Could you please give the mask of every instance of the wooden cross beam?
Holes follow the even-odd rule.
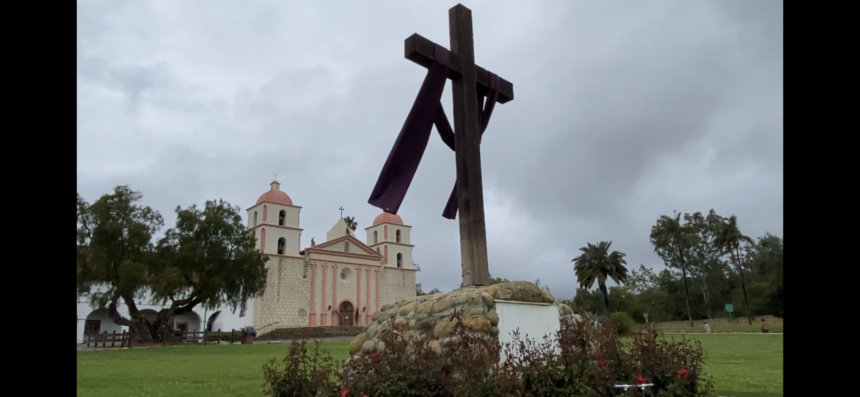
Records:
[[[449,10],[450,58],[450,69],[448,77],[452,83],[457,180],[462,269],[462,286],[489,285],[489,279],[485,220],[483,198],[480,149],[481,135],[479,110],[477,100],[479,94],[485,94],[489,91],[490,75],[487,70],[475,64],[471,10],[459,3]],[[405,58],[428,68],[433,61],[436,44],[415,33],[405,40]],[[498,88],[499,93],[498,102],[505,103],[513,100],[513,84],[500,77]]]
[[[433,42],[416,33],[405,39],[405,58],[410,60],[426,68],[433,62],[436,43]],[[486,95],[489,89],[489,72],[480,66],[474,65],[477,84],[477,94]],[[498,90],[499,92],[498,103],[503,104],[508,102],[514,99],[513,87],[512,83],[500,77]],[[456,80],[462,77],[462,62],[459,55],[455,53],[451,53],[446,49],[449,53],[450,61],[449,79]]]

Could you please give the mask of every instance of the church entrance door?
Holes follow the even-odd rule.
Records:
[[[345,301],[340,304],[339,311],[339,325],[354,325],[353,322],[354,321],[353,316],[354,309],[352,303]]]

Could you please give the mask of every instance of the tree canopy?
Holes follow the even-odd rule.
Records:
[[[626,262],[624,253],[617,251],[608,252],[612,242],[602,241],[595,245],[588,243],[586,247],[581,247],[582,254],[571,261],[575,263],[574,270],[581,289],[588,289],[596,282],[603,296],[603,309],[604,315],[609,315],[609,307],[608,292],[606,286],[606,280],[610,278],[618,284],[625,282],[627,278],[627,268],[624,266]]]
[[[631,269],[624,284],[607,288],[607,295],[612,299],[612,311],[624,311],[640,323],[645,321],[643,314],[648,312],[650,321],[672,321],[729,317],[724,308],[726,303],[734,303],[735,307],[744,307],[750,316],[765,315],[783,316],[784,289],[783,284],[783,239],[768,232],[755,241],[739,232],[737,217],[722,217],[712,209],[710,211],[659,216],[650,237],[656,253],[663,260],[664,268],[640,264],[638,269]],[[573,299],[565,302],[578,310],[597,313],[604,310],[603,293],[599,287],[592,290],[592,285],[579,286]]]
[[[128,186],[117,186],[113,193],[104,195],[90,205],[78,194],[78,264],[77,293],[90,295],[90,303],[97,309],[107,309],[110,318],[118,324],[127,326],[141,334],[157,340],[173,332],[169,326],[172,316],[189,312],[198,306],[209,308],[225,306],[244,314],[248,299],[263,292],[266,284],[266,256],[257,249],[254,235],[246,230],[239,213],[240,209],[222,200],[206,202],[202,210],[193,205],[187,208],[176,207],[177,220],[175,227],[168,229],[156,243],[152,239],[164,224],[162,216],[150,207],[141,205],[143,194],[131,190]],[[143,316],[138,308],[139,304],[153,304],[163,306],[154,319]],[[125,317],[118,309],[121,303],[128,308],[129,317]]]

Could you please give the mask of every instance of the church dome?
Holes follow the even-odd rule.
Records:
[[[271,188],[270,191],[265,192],[259,197],[255,205],[265,202],[286,205],[292,206],[293,204],[291,198],[284,192],[280,190],[280,184],[278,181],[274,181],[270,184]]]
[[[389,223],[399,225],[404,225],[402,220],[400,216],[390,213],[384,212],[376,217],[373,223],[373,227],[374,226],[384,223]]]

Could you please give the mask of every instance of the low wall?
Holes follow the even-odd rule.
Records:
[[[281,328],[273,330],[255,338],[258,340],[297,340],[305,338],[312,339],[334,337],[350,337],[358,335],[362,332],[362,327],[358,326],[351,326],[345,325],[343,326],[302,327],[298,328]]]
[[[499,314],[496,309],[496,300],[518,302],[525,302],[556,305],[560,321],[570,321],[575,317],[569,307],[558,303],[550,293],[542,290],[534,283],[522,281],[515,281],[480,287],[463,287],[448,293],[425,295],[383,306],[380,311],[373,313],[372,322],[364,327],[363,332],[357,335],[350,344],[349,349],[350,355],[365,354],[385,351],[385,344],[382,340],[392,326],[399,332],[409,339],[418,338],[428,342],[428,348],[439,352],[449,339],[455,323],[449,318],[456,309],[462,313],[462,322],[470,331],[491,337],[499,336]]]

